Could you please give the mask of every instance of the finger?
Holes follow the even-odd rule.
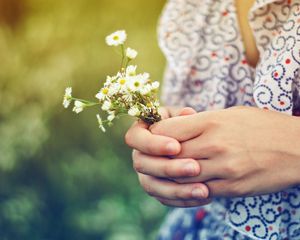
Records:
[[[181,143],[181,150],[179,154],[175,156],[177,157],[175,158],[185,158],[204,159],[209,158],[213,156],[213,150],[215,150],[207,146],[208,145],[204,136],[206,134],[202,134],[202,135],[189,140]]]
[[[172,200],[193,200],[206,199],[208,196],[208,189],[205,185],[201,183],[193,184],[178,184],[174,182],[149,176],[142,174],[138,174],[140,183],[146,192],[151,196],[164,198]]]
[[[193,201],[172,200],[161,198],[156,198],[159,202],[166,206],[174,207],[185,208],[195,207],[207,205],[207,204],[211,203],[211,199],[199,200],[200,201],[191,200]]]
[[[158,109],[159,114],[161,115],[162,119],[166,119],[170,117],[170,113],[167,108],[163,107],[162,107]]]
[[[169,159],[171,158],[153,156],[144,154],[134,149],[133,154],[133,161],[134,167],[137,172],[156,177],[167,178],[189,177],[196,176],[200,175],[200,169],[199,165],[196,160],[192,159]]]
[[[197,113],[193,108],[189,107],[180,108],[176,107],[168,107],[170,115],[172,116],[170,117],[182,116],[195,114]]]
[[[189,158],[200,159],[211,158],[221,154],[225,152],[226,150],[226,144],[222,143],[219,142],[221,141],[215,140],[209,140],[212,139],[205,136],[209,134],[203,133],[202,135],[181,143],[181,152],[175,157],[182,158]]]
[[[183,108],[179,113],[178,116],[183,116],[196,114],[197,113],[196,110],[192,109],[194,108],[188,107]]]
[[[142,152],[147,153],[153,155],[177,155],[180,151],[181,147],[178,141],[169,137],[163,136],[153,135],[148,129],[148,125],[142,121],[138,121],[129,129],[125,136],[125,141],[127,145]]]
[[[167,136],[176,139],[181,142],[194,138],[200,135],[207,127],[208,123],[206,119],[209,112],[200,113],[186,116],[180,116],[163,120],[152,125],[151,125],[149,129],[153,134]]]
[[[227,180],[221,179],[216,179],[218,180],[214,180],[207,182],[206,181],[207,186],[209,189],[209,196],[212,197],[234,197],[239,194],[236,193],[236,192],[231,189],[232,188],[232,184]]]
[[[219,179],[226,178],[226,174],[222,167],[222,161],[216,160],[208,159],[206,160],[197,160],[201,170],[199,175],[194,177],[190,177],[180,178],[174,179],[175,182],[182,183],[193,183],[206,182],[215,179]]]

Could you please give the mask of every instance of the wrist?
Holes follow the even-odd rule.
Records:
[[[287,167],[289,170],[288,174],[290,175],[291,179],[291,185],[295,186],[296,185],[300,185],[300,132],[300,121],[299,117],[294,117],[293,115],[290,119],[290,120],[286,126],[290,126],[288,131],[290,133],[286,135],[286,144],[284,144],[286,148],[285,150],[287,157],[288,161],[288,165]]]

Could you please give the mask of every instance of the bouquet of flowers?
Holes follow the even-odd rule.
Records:
[[[124,44],[127,38],[127,33],[122,29],[121,31],[117,31],[106,37],[106,42],[108,46],[120,47],[122,59],[120,68],[116,75],[112,76],[107,76],[106,81],[95,97],[99,100],[96,102],[90,101],[73,97],[71,87],[66,88],[63,101],[63,105],[66,109],[74,101],[73,111],[78,114],[88,107],[99,106],[107,115],[106,120],[102,120],[100,113],[96,115],[100,128],[104,133],[106,130],[105,125],[111,126],[114,119],[123,115],[130,115],[142,120],[149,124],[152,124],[161,120],[161,117],[158,112],[159,104],[157,97],[157,93],[159,86],[159,82],[151,80],[149,73],[137,73],[137,65],[130,65],[131,61],[137,57],[138,53],[137,51],[131,48],[125,48]]]

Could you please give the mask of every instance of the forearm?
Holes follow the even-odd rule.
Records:
[[[281,146],[281,150],[283,157],[284,155],[284,159],[283,162],[286,158],[287,163],[287,167],[289,170],[290,175],[289,173],[288,179],[290,178],[291,183],[292,187],[294,185],[300,185],[300,118],[292,116],[288,119],[286,126],[286,132],[283,132],[283,137],[284,141],[282,141]]]

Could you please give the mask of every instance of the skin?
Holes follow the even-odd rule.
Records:
[[[254,196],[279,191],[300,184],[299,170],[300,166],[300,149],[299,145],[300,123],[299,118],[288,116],[282,114],[249,107],[236,107],[225,110],[201,113],[197,113],[191,108],[161,108],[165,120],[151,127],[141,122],[137,122],[128,131],[125,138],[126,143],[133,148],[133,164],[142,186],[148,194],[154,197],[164,205],[179,207],[193,207],[208,204],[211,198],[219,196],[234,197]],[[259,53],[256,46],[254,37],[248,21],[248,13],[255,0],[236,0],[236,8],[247,60],[250,65],[255,67],[259,59]]]
[[[171,116],[149,127],[142,123],[137,123],[126,133],[126,141],[128,145],[136,149],[133,153],[134,167],[138,174],[141,185],[148,194],[156,198],[165,205],[180,207],[190,207],[203,205],[210,202],[210,198],[217,197],[240,197],[260,195],[279,191],[299,184],[300,154],[299,145],[300,123],[299,118],[289,116],[279,113],[251,107],[234,107],[224,110],[197,113],[190,111],[190,115],[178,116]]]

